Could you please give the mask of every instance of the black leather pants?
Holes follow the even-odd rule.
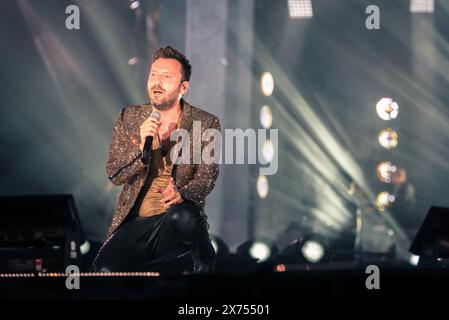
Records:
[[[200,208],[190,201],[184,201],[183,203],[171,207],[167,212],[167,214],[171,224],[172,230],[184,244],[190,245],[192,248],[192,255],[194,266],[194,272],[197,273],[210,272],[214,270],[215,264],[215,252],[211,244],[208,231],[209,227],[207,220],[207,217]]]
[[[91,267],[91,271],[97,272],[102,271],[120,272],[129,271],[152,271],[164,273],[176,273],[191,269],[193,259],[193,272],[198,273],[210,272],[214,270],[215,262],[215,252],[210,242],[208,231],[207,217],[200,208],[190,201],[185,201],[179,205],[175,205],[168,209],[166,213],[149,217],[141,217],[131,214],[114,233],[110,239],[104,243]]]

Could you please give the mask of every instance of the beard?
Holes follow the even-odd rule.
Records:
[[[159,95],[154,95],[153,91],[153,87],[148,93],[150,100],[151,105],[159,110],[167,110],[169,109],[179,101],[180,87],[175,90],[170,92],[168,92],[164,91],[164,93]]]

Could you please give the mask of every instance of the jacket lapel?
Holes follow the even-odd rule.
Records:
[[[188,131],[189,132],[192,126],[193,121],[192,110],[191,105],[186,102],[182,99],[181,102],[182,111],[181,112],[181,117],[179,125],[179,129],[184,129]],[[177,171],[178,165],[173,165],[173,167],[171,175],[175,181],[175,183],[179,189],[180,186],[179,183],[180,183],[177,179]],[[181,149],[179,155],[177,156],[181,156]]]
[[[151,114],[153,110],[153,108],[150,103],[145,103],[147,104],[143,104],[143,110],[140,115],[140,122],[139,127],[140,125],[140,124],[144,122]]]

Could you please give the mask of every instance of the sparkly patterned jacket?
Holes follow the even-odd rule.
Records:
[[[109,180],[116,185],[124,185],[119,197],[115,212],[107,234],[108,238],[123,221],[132,208],[148,174],[149,166],[141,162],[142,153],[139,147],[140,143],[140,125],[151,115],[152,109],[150,104],[128,106],[121,110],[114,125],[106,170]],[[218,164],[205,164],[201,158],[201,163],[194,165],[192,147],[194,143],[190,142],[190,163],[186,164],[173,165],[173,176],[177,187],[182,197],[192,201],[204,209],[205,198],[212,190],[219,172]],[[193,121],[201,121],[201,137],[205,129],[212,128],[220,130],[219,119],[215,116],[191,105],[181,99],[182,110],[179,127],[188,131],[193,141]],[[203,151],[205,142],[201,142]]]

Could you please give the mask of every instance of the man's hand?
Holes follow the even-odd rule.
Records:
[[[145,143],[146,137],[151,136],[154,138],[158,133],[158,131],[160,124],[160,120],[156,119],[153,117],[149,117],[144,121],[140,127],[140,150],[143,151]]]
[[[170,181],[170,182],[167,188],[164,190],[159,189],[158,192],[165,196],[162,200],[159,201],[164,204],[164,208],[167,208],[173,204],[178,204],[183,202],[184,200],[181,196],[177,189],[176,185],[174,184],[174,180],[171,176]]]

